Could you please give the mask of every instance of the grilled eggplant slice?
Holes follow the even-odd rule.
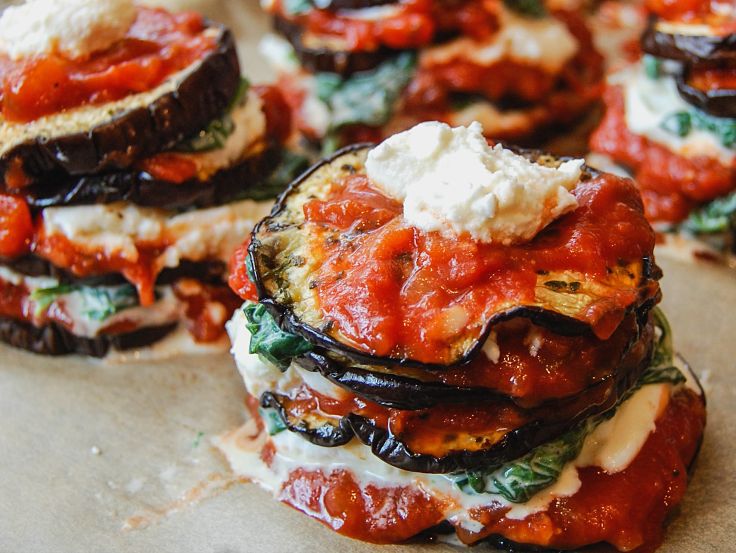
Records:
[[[311,73],[335,73],[345,77],[358,72],[371,70],[390,57],[395,56],[398,52],[388,48],[383,48],[373,51],[356,51],[336,50],[326,46],[320,46],[306,45],[303,39],[305,31],[298,25],[282,17],[274,16],[273,23],[274,29],[285,37],[293,47],[302,68]]]
[[[319,305],[314,283],[319,261],[314,259],[311,244],[350,241],[352,234],[327,231],[323,227],[306,223],[303,207],[310,200],[327,198],[336,184],[346,177],[364,173],[364,163],[371,145],[362,144],[349,147],[315,166],[293,183],[282,196],[269,217],[263,220],[253,232],[249,255],[259,299],[270,311],[283,329],[301,335],[315,345],[366,365],[408,366],[431,370],[466,364],[478,354],[495,324],[519,317],[528,319],[559,334],[575,335],[596,333],[602,338],[608,338],[627,313],[657,303],[660,294],[657,281],[661,273],[651,259],[647,258],[621,263],[608,268],[608,275],[594,280],[575,271],[537,271],[533,299],[526,301],[502,300],[485,307],[486,319],[468,322],[441,362],[422,361],[401,355],[377,356],[349,344],[323,315]],[[619,320],[604,335],[595,328],[609,313]],[[561,161],[529,151],[528,156],[540,163],[558,165]],[[583,183],[591,182],[593,187],[598,173],[586,167]],[[591,319],[590,314],[596,311],[598,319]]]
[[[273,146],[259,154],[248,158],[233,166],[220,170],[205,182],[194,179],[179,184],[156,179],[144,171],[126,170],[76,177],[60,175],[58,179],[51,179],[23,188],[20,192],[34,210],[58,206],[108,203],[126,201],[142,206],[172,210],[213,207],[236,199],[251,198],[258,200],[276,196],[280,191],[268,186],[268,180],[279,167],[285,157],[281,147]]]
[[[688,71],[686,70],[676,78],[678,91],[683,98],[689,103],[709,114],[717,117],[736,118],[736,90],[732,89],[724,89],[702,90],[694,86],[689,82]]]
[[[313,0],[310,0],[310,4],[314,6],[315,9],[324,9],[332,11],[345,10],[355,10],[399,3],[395,0],[333,0],[317,2]]]
[[[473,406],[453,406],[443,405],[420,411],[402,411],[386,410],[374,405],[357,402],[360,408],[338,407],[339,413],[318,412],[288,398],[270,393],[263,394],[261,405],[276,409],[287,428],[315,444],[332,446],[347,443],[353,434],[370,447],[375,455],[388,464],[414,472],[447,473],[498,465],[519,457],[541,444],[557,437],[582,420],[610,409],[633,384],[649,364],[651,355],[647,356],[632,369],[627,370],[615,385],[605,382],[569,400],[532,410],[523,410],[504,400]],[[481,420],[488,428],[471,428]],[[304,395],[300,392],[299,399],[304,400]]]
[[[303,368],[317,372],[335,384],[362,398],[388,408],[411,410],[425,409],[442,404],[475,404],[489,401],[502,400],[510,401],[523,408],[537,407],[557,401],[569,399],[573,396],[590,390],[595,387],[630,377],[629,373],[651,354],[653,327],[644,313],[643,320],[632,325],[623,324],[613,339],[617,342],[616,347],[603,349],[596,360],[605,357],[608,364],[592,371],[582,387],[564,395],[547,394],[541,397],[536,387],[530,396],[509,396],[508,391],[479,386],[455,386],[439,379],[443,373],[400,367],[356,366],[348,359],[338,360],[328,352],[311,351],[301,356],[296,362]],[[580,366],[572,366],[568,374],[568,368],[549,367],[550,371],[559,372],[562,379],[571,379],[569,374],[582,370]],[[516,355],[511,355],[514,363],[523,363]],[[631,319],[642,317],[631,315]],[[463,367],[460,371],[466,371],[468,367]]]
[[[24,349],[37,354],[56,356],[72,354],[77,354],[100,358],[105,356],[111,349],[122,351],[146,346],[161,340],[175,329],[179,323],[174,323],[162,326],[144,328],[127,333],[112,335],[102,335],[95,338],[87,338],[76,336],[61,326],[53,323],[40,327],[36,327],[26,322],[0,317],[0,340],[18,348]]]
[[[233,36],[223,27],[211,24],[209,28],[217,43],[216,48],[194,65],[171,77],[156,89],[101,106],[86,106],[45,117],[27,124],[18,124],[0,120],[0,173],[4,176],[10,167],[20,166],[31,181],[60,172],[76,175],[126,168],[138,160],[170,148],[185,138],[199,131],[224,111],[240,86],[240,70]]]
[[[713,63],[730,60],[736,60],[736,33],[721,35],[701,35],[678,32],[676,27],[670,28],[666,22],[651,20],[642,37],[641,43],[643,51],[657,57],[688,62],[694,64]]]

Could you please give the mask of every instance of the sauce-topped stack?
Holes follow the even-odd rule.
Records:
[[[397,543],[421,533],[453,533],[466,545],[488,540],[505,547],[532,546],[566,550],[606,541],[622,551],[655,546],[661,539],[663,519],[684,494],[688,467],[697,452],[705,420],[704,398],[690,371],[674,356],[668,323],[658,308],[660,272],[653,258],[654,236],[633,181],[587,168],[581,160],[561,160],[536,152],[518,152],[487,144],[480,124],[456,128],[430,121],[376,145],[353,145],[319,164],[294,182],[234,259],[230,285],[247,301],[228,326],[235,357],[249,393],[253,422],[219,442],[237,474],[255,480],[281,500],[346,535],[378,543]]]
[[[97,2],[90,0],[33,0],[5,10],[0,20],[0,173],[3,177],[0,192],[0,339],[39,353],[54,354],[78,352],[101,357],[111,348],[124,349],[152,343],[183,325],[199,343],[218,340],[235,299],[223,283],[227,260],[235,247],[268,210],[268,205],[257,201],[274,196],[285,182],[277,182],[284,161],[292,161],[282,146],[289,132],[288,108],[275,88],[251,87],[241,76],[233,39],[227,29],[191,12],[174,14],[125,1]]]
[[[296,127],[306,136],[322,143],[326,150],[363,140],[378,140],[425,120],[441,120],[454,125],[465,125],[475,120],[482,122],[487,136],[497,139],[529,140],[539,145],[549,130],[567,126],[588,111],[598,97],[604,62],[595,49],[582,15],[571,4],[538,0],[477,1],[473,0],[329,0],[324,2],[271,0],[262,3],[274,20],[274,27],[282,38],[271,36],[264,41],[263,52],[281,76],[278,85],[294,109]]]

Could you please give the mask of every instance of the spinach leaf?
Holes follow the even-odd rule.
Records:
[[[276,197],[297,177],[305,170],[309,167],[310,163],[308,158],[300,154],[288,150],[284,150],[282,154],[282,158],[274,172],[260,185],[251,187],[243,193],[243,199],[249,199],[257,201],[272,199]]]
[[[310,343],[301,337],[281,330],[273,317],[262,304],[249,303],[242,308],[247,320],[247,327],[251,335],[249,352],[258,354],[263,360],[276,366],[282,370],[287,370],[293,358],[301,354],[311,351],[312,347]]]
[[[702,208],[693,212],[685,222],[683,226],[685,229],[695,233],[705,234],[718,233],[736,229],[736,192],[722,198],[716,199]]]
[[[662,74],[662,60],[646,53],[642,58],[642,62],[645,73],[649,79],[655,80],[659,78]]]
[[[670,113],[660,124],[661,128],[672,134],[674,134],[680,137],[686,137],[692,130],[692,118],[689,112],[683,112]]]
[[[250,86],[249,82],[245,78],[241,78],[241,81],[237,91],[224,113],[223,116],[210,122],[207,126],[194,136],[184,140],[175,146],[174,150],[185,153],[206,152],[222,148],[235,129],[235,125],[232,119],[231,115],[233,111],[243,100]]]
[[[264,424],[269,436],[273,436],[287,429],[287,428],[277,411],[271,408],[259,408],[259,414]]]
[[[309,0],[284,0],[282,3],[284,11],[286,15],[298,15],[303,14],[309,11],[313,8],[312,2]]]
[[[53,287],[38,289],[33,291],[30,295],[30,299],[34,301],[35,305],[35,312],[37,316],[43,312],[55,301],[61,296],[71,293],[79,289],[79,286],[68,284],[64,284]]]
[[[582,449],[585,438],[600,424],[614,415],[617,408],[644,385],[669,382],[674,385],[684,382],[686,377],[673,365],[674,358],[670,326],[662,311],[656,308],[652,311],[657,332],[655,348],[650,367],[642,374],[635,386],[622,397],[616,407],[607,412],[588,419],[559,438],[536,448],[521,458],[498,467],[460,473],[451,476],[457,486],[464,492],[470,494],[496,494],[513,503],[524,503],[537,493],[556,482],[566,464],[576,458]]]
[[[548,13],[543,0],[504,0],[504,5],[509,9],[523,16],[535,18],[540,18],[546,16]]]
[[[405,52],[382,63],[374,70],[357,73],[345,79],[333,73],[318,73],[315,78],[317,96],[329,109],[332,115],[331,130],[335,130],[346,125],[359,124],[378,126],[385,124],[390,119],[396,102],[411,79],[417,56],[409,52]]]
[[[103,321],[112,316],[128,308],[135,307],[139,305],[136,289],[131,285],[123,285],[123,286],[111,288],[107,287],[103,288],[97,288],[85,287],[78,290],[82,295],[85,308],[83,312],[85,316],[94,321]]]
[[[668,116],[661,122],[660,127],[666,131],[681,137],[687,136],[694,130],[701,130],[715,135],[720,141],[724,147],[729,148],[736,146],[736,118],[718,117],[712,116],[702,111],[695,109],[688,111],[682,111],[673,113]]]

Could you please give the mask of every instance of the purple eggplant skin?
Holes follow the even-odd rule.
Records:
[[[324,7],[320,6],[321,2],[316,2],[313,0],[309,2],[314,6],[314,9],[323,9],[331,11],[346,10],[356,10],[393,4],[399,4],[398,0],[329,0]]]
[[[275,231],[271,219],[285,210],[288,199],[312,174],[346,154],[353,154],[375,147],[370,143],[358,143],[341,149],[311,167],[291,183],[278,199],[269,216],[258,223],[251,234],[251,241],[248,251],[248,261],[253,270],[253,277],[259,300],[267,308],[278,324],[285,331],[302,336],[312,344],[323,351],[333,352],[360,364],[409,367],[431,370],[443,370],[466,365],[479,355],[494,325],[515,318],[527,318],[536,325],[551,329],[557,334],[570,336],[593,335],[590,325],[565,315],[533,306],[518,306],[497,314],[486,321],[473,346],[455,362],[446,365],[421,362],[406,358],[399,359],[372,355],[342,343],[314,327],[302,322],[288,305],[281,304],[270,296],[263,283],[264,277],[271,267],[259,250],[261,246],[258,236],[262,230]],[[657,279],[661,278],[661,271],[652,258],[643,258],[642,280]],[[657,296],[631,309],[649,309],[658,303],[662,294],[658,291]],[[583,165],[583,179],[591,178],[600,172]],[[542,155],[539,151],[515,149],[520,152],[526,152],[530,159],[539,160]],[[567,158],[559,158],[562,162]]]
[[[354,436],[353,430],[350,426],[347,418],[341,418],[337,425],[327,424],[315,427],[311,427],[304,421],[293,422],[276,394],[270,392],[266,392],[261,396],[260,403],[261,407],[275,409],[283,423],[289,431],[299,434],[313,444],[323,447],[336,447],[344,445],[351,441]]]
[[[132,170],[122,170],[78,177],[63,175],[12,192],[23,196],[34,212],[49,207],[101,204],[125,201],[141,206],[175,210],[196,208],[200,209],[224,204],[241,196],[249,190],[256,189],[278,166],[282,157],[282,148],[270,145],[263,153],[244,160],[230,167],[218,171],[206,182],[193,179],[179,184],[156,179],[144,171]]]
[[[75,284],[89,286],[111,286],[129,283],[120,273],[112,273],[87,277],[78,277],[67,271],[54,266],[45,259],[30,254],[26,256],[11,260],[0,258],[0,266],[4,266],[18,273],[31,277],[46,276],[58,279],[61,284]],[[219,260],[196,262],[182,260],[177,267],[164,269],[158,276],[156,280],[156,285],[172,284],[177,280],[183,278],[192,278],[206,284],[217,285],[224,285],[227,275],[227,267],[225,263]]]
[[[293,47],[302,68],[311,73],[335,73],[345,77],[354,73],[371,70],[387,59],[396,55],[398,51],[387,48],[380,48],[374,51],[337,51],[326,48],[310,48],[305,46],[302,41],[303,29],[298,25],[282,17],[274,16],[273,21],[273,26],[275,30],[286,38]]]
[[[29,323],[8,318],[0,317],[0,340],[14,347],[22,349],[38,354],[52,356],[60,356],[72,354],[77,354],[100,358],[104,357],[111,349],[122,351],[147,346],[164,338],[177,327],[179,323],[174,323],[162,326],[142,328],[129,333],[113,335],[103,335],[93,338],[87,338],[76,336],[58,324],[51,323],[38,328]]]
[[[225,110],[240,85],[240,69],[234,40],[230,32],[222,26],[217,26],[220,32],[216,48],[204,57],[197,68],[180,83],[177,89],[160,97],[150,105],[125,112],[87,131],[53,138],[36,137],[9,149],[0,159],[0,173],[3,177],[11,165],[19,160],[27,176],[33,181],[62,172],[74,175],[88,174],[130,167],[136,161],[171,148],[182,140],[203,128]]]
[[[706,36],[671,34],[656,30],[656,21],[651,19],[641,39],[642,51],[657,57],[682,61],[698,65],[730,60],[736,60],[736,34],[729,34],[722,36]]]
[[[707,113],[716,117],[732,118],[736,118],[736,90],[732,89],[717,89],[708,91],[704,91],[689,84],[687,70],[676,78],[678,92],[686,102]]]

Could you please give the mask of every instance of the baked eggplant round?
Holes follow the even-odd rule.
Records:
[[[689,82],[689,70],[685,69],[676,79],[678,92],[689,103],[705,112],[717,117],[736,118],[736,90],[732,89],[723,89],[703,90],[695,86]]]
[[[643,51],[657,57],[688,62],[694,64],[710,64],[716,62],[731,60],[736,60],[736,32],[720,36],[714,35],[681,34],[664,31],[655,19],[650,21],[641,39],[641,46]]]

